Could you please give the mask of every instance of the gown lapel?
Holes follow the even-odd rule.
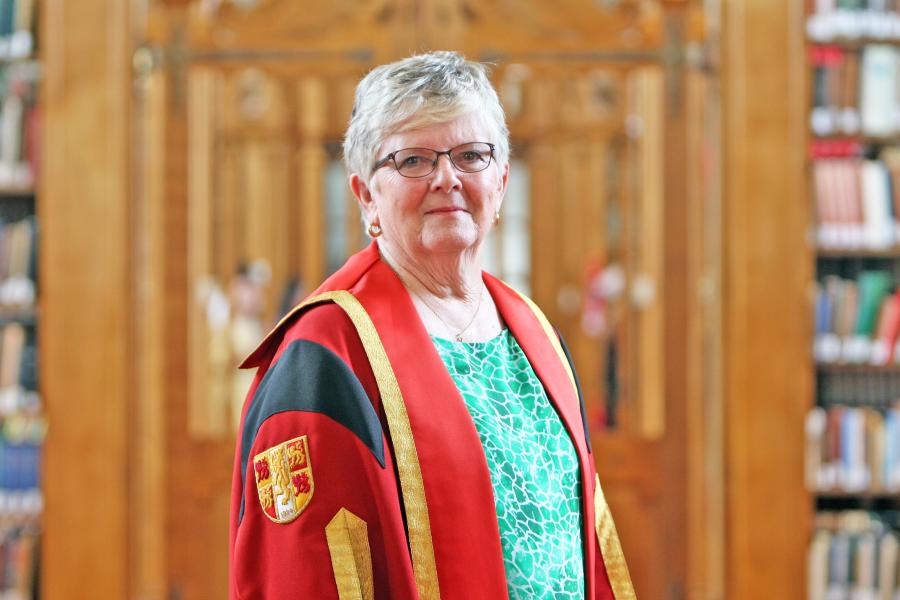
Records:
[[[595,593],[594,565],[597,558],[593,532],[594,515],[593,490],[594,469],[590,452],[585,437],[579,398],[563,362],[565,358],[559,355],[540,322],[533,311],[519,295],[505,284],[492,276],[485,274],[484,281],[503,319],[523,350],[529,362],[542,383],[550,401],[557,411],[576,450],[581,468],[583,531],[583,544],[585,556],[585,578],[588,598],[593,598]]]
[[[406,406],[422,473],[442,598],[502,599],[507,597],[505,574],[491,480],[479,437],[464,402],[427,333],[406,290],[394,272],[380,260],[370,268],[359,282],[357,297],[372,319],[397,378]]]

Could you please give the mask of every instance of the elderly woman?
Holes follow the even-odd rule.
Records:
[[[344,147],[349,179],[373,243],[353,257],[279,324],[242,366],[259,368],[244,409],[235,460],[231,518],[231,598],[236,599],[533,599],[634,598],[634,594],[612,521],[596,477],[581,399],[569,357],[555,330],[532,302],[481,270],[484,239],[499,220],[509,171],[509,142],[503,112],[483,66],[450,52],[434,52],[375,68],[359,84]]]

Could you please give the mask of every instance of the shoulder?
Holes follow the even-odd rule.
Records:
[[[335,303],[326,301],[310,304],[302,303],[290,311],[263,339],[254,351],[241,363],[240,368],[260,368],[263,372],[279,360],[282,354],[293,342],[303,339],[321,344],[340,354],[348,354],[360,346],[359,337],[351,320],[344,310]]]
[[[300,312],[290,322],[281,324],[276,344],[274,338],[268,341],[275,349],[260,367],[256,385],[249,395],[240,431],[241,473],[246,474],[248,460],[258,448],[271,446],[296,436],[298,432],[316,431],[318,420],[323,417],[341,426],[359,440],[383,467],[385,462],[377,387],[359,338],[352,323],[340,307],[332,304],[321,304]]]
[[[338,398],[353,399],[352,405],[366,404],[376,406],[377,390],[365,350],[352,321],[341,307],[333,303],[321,303],[300,310],[272,333],[266,341],[270,358],[259,365],[261,377],[251,404],[267,414],[291,409],[281,404],[321,404],[324,398],[329,398],[333,406]]]
[[[293,317],[281,333],[280,338],[274,358],[277,360],[281,353],[294,342],[300,340],[306,340],[322,346],[343,357],[348,358],[362,350],[360,338],[352,321],[343,308],[331,301],[306,308]]]

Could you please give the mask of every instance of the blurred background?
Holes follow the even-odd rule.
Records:
[[[900,96],[900,6],[893,0],[250,0],[0,0],[0,586],[3,599],[219,599],[227,596],[229,498],[237,419],[252,374],[234,368],[279,317],[366,242],[339,153],[356,83],[373,66],[430,49],[452,49],[493,65],[492,78],[507,112],[513,149],[510,182],[501,225],[489,241],[488,270],[532,296],[567,340],[581,378],[597,464],[641,600],[896,599],[900,494],[900,360],[896,351],[900,322]]]

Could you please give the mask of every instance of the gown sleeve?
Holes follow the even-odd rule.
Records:
[[[405,575],[388,572],[392,557],[399,565],[405,549],[392,547],[390,540],[404,540],[392,460],[383,428],[376,384],[356,334],[340,309],[331,304],[313,308],[288,328],[271,360],[259,370],[247,398],[235,455],[231,512],[230,561],[230,600],[302,598],[333,599],[390,597],[391,580]]]

